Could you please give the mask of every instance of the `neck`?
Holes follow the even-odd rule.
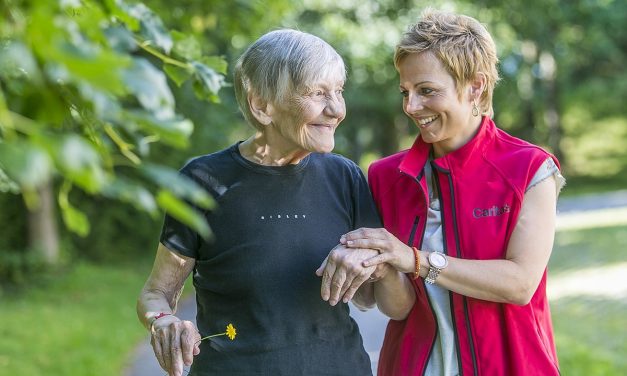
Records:
[[[268,166],[282,166],[292,164],[297,164],[305,158],[311,152],[301,149],[303,148],[280,146],[277,141],[273,142],[269,136],[263,132],[258,132],[240,144],[239,147],[240,154],[246,159],[258,164]]]
[[[433,144],[433,153],[435,158],[439,158],[444,156],[466,145],[469,141],[473,139],[479,130],[483,120],[483,116],[473,117],[469,120],[470,122],[468,126],[463,133],[456,137],[448,140],[446,141],[448,142],[436,143]]]

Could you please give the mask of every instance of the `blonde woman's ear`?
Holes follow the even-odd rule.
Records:
[[[479,101],[486,87],[487,79],[486,75],[482,72],[478,72],[475,77],[470,83],[470,92],[471,98],[475,101]]]

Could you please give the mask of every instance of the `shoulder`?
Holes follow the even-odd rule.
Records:
[[[539,146],[514,136],[513,136],[501,129],[496,129],[494,147],[487,150],[496,153],[500,153],[505,156],[512,155],[518,157],[526,157],[526,159],[533,158],[541,158],[543,161],[551,155],[545,150]]]
[[[346,157],[336,153],[313,153],[312,156],[312,162],[325,168],[325,169],[329,169],[353,173],[362,171],[356,163],[350,159]]]
[[[397,174],[398,172],[398,168],[400,164],[407,154],[408,150],[404,150],[391,155],[380,159],[372,163],[369,168],[368,172],[370,177],[379,176],[389,176],[390,173]]]
[[[188,176],[193,176],[219,167],[225,163],[232,160],[231,153],[232,146],[230,147],[213,153],[192,157],[186,162],[180,170],[181,173]]]

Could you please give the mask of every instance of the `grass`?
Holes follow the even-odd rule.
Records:
[[[4,375],[54,376],[69,375],[120,375],[130,353],[136,344],[146,333],[135,316],[135,299],[149,272],[149,263],[141,266],[101,266],[85,263],[79,263],[66,273],[45,284],[14,295],[1,297],[0,344],[0,373]]]
[[[551,307],[560,367],[563,375],[584,376],[627,375],[627,369],[627,332],[627,302],[623,294],[616,296],[588,296],[582,295],[568,296],[551,301]],[[624,252],[627,241],[627,227],[623,226],[557,232],[553,254],[549,266],[550,275],[549,284],[552,278],[575,274],[580,270],[592,267],[608,267],[614,264],[623,263],[626,259]],[[624,285],[627,279],[612,281]]]

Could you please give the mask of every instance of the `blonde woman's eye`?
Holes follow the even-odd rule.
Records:
[[[421,94],[426,95],[432,94],[434,91],[433,89],[429,88],[423,88],[419,91],[421,91]]]
[[[402,96],[406,98],[407,96],[408,98],[409,92],[405,90],[401,90],[400,93]]]

